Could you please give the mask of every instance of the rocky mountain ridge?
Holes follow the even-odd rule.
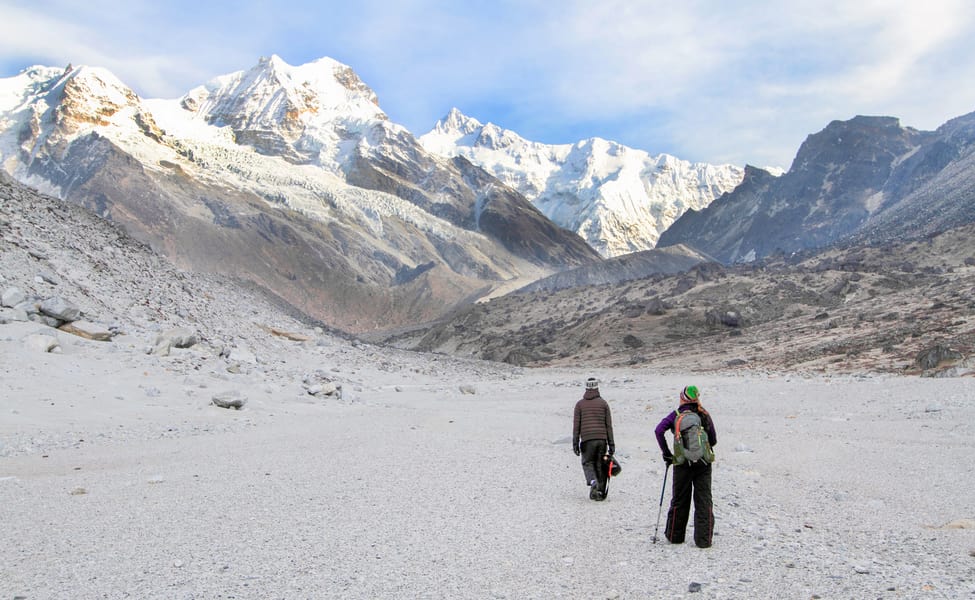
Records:
[[[847,121],[835,121],[805,140],[788,172],[778,178],[757,168],[747,167],[742,185],[699,211],[689,210],[660,237],[659,247],[680,243],[690,245],[726,264],[760,259],[771,254],[827,247],[848,238],[878,244],[933,234],[975,221],[975,113],[950,121],[932,133],[901,126],[896,118],[859,116]]]
[[[820,374],[877,372],[964,375],[975,369],[975,307],[970,292],[975,286],[975,225],[966,225],[923,240],[872,246],[850,246],[817,254],[805,253],[728,268],[709,261],[672,275],[657,274],[626,281],[518,293],[462,308],[449,318],[389,334],[363,334],[363,339],[412,351],[435,352],[431,366],[451,355],[459,359],[477,358],[518,365],[584,366],[588,368],[646,366],[662,371],[754,371]],[[182,271],[112,224],[80,207],[38,194],[14,181],[0,181],[0,291],[4,297],[0,320],[33,318],[51,327],[49,311],[40,310],[39,302],[59,295],[75,304],[87,335],[124,336],[152,352],[160,334],[175,328],[190,328],[201,340],[192,357],[225,354],[229,364],[253,365],[255,354],[269,358],[276,343],[305,339],[314,327],[330,346],[356,346],[264,289],[240,279]],[[39,299],[30,312],[17,306],[30,297]],[[11,288],[22,290],[23,300],[7,294]]]
[[[272,56],[247,71],[221,77],[175,101],[143,100],[105,70],[79,66],[62,70],[35,68],[2,83],[0,150],[5,170],[34,187],[82,205],[115,222],[183,268],[242,277],[273,291],[306,313],[347,331],[360,331],[438,317],[452,306],[523,284],[560,269],[598,260],[598,256],[582,239],[555,226],[519,194],[463,159],[444,160],[425,152],[409,132],[388,120],[375,103],[375,95],[345,66],[328,59],[295,68]]]
[[[679,244],[658,249],[648,250],[608,259],[600,263],[568,269],[533,282],[519,289],[518,292],[530,292],[542,290],[552,291],[598,285],[615,284],[654,276],[681,273],[703,263],[716,262],[713,258],[684,245]]]
[[[699,264],[679,274],[658,274],[633,281],[519,293],[461,309],[448,318],[420,327],[369,338],[403,348],[500,361],[526,366],[645,367],[666,371],[739,371],[746,370],[816,374],[879,372],[951,376],[975,374],[975,304],[970,293],[975,287],[975,224],[968,224],[922,240],[872,245],[850,245],[817,253],[805,252],[729,267],[712,262]]]
[[[572,144],[551,145],[526,140],[514,132],[491,123],[483,124],[454,108],[418,141],[428,150],[444,157],[461,156],[490,172],[501,181],[520,192],[559,226],[578,234],[607,258],[654,248],[661,234],[688,209],[701,210],[722,194],[732,191],[741,181],[745,171],[736,166],[693,163],[665,154],[655,155],[595,137]]]
[[[552,292],[582,285],[608,286],[607,297],[619,296],[617,288],[693,267],[707,270],[709,261],[732,263],[831,245],[845,253],[935,234],[973,221],[973,115],[959,117],[934,132],[918,132],[888,117],[862,117],[834,123],[805,141],[788,173],[780,177],[749,166],[740,185],[700,212],[689,210],[662,237],[658,249],[602,260],[579,236],[560,229],[517,191],[461,155],[446,159],[426,150],[412,134],[385,118],[372,92],[349,68],[328,59],[295,68],[272,56],[250,70],[219,78],[175,101],[143,100],[106,71],[87,67],[60,70],[35,68],[2,83],[0,141],[4,167],[31,184],[88,207],[116,223],[184,269],[217,273],[252,281],[313,318],[350,332],[435,329],[455,309],[538,282],[534,288]],[[466,119],[458,112],[449,128],[483,140],[482,149],[535,148],[511,133]],[[510,362],[538,361],[536,341],[529,340]],[[402,338],[404,345],[441,350],[453,345]],[[587,173],[607,172],[592,153],[576,157],[593,167]],[[523,343],[499,335],[506,356]],[[627,149],[617,147],[615,156],[626,164]],[[584,311],[577,315],[578,325],[593,316]],[[915,260],[903,252],[905,265]]]

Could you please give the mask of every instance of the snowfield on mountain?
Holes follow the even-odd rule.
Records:
[[[742,182],[745,170],[740,166],[694,163],[666,154],[652,156],[645,151],[627,147],[616,142],[595,138],[567,144],[545,144],[524,139],[516,133],[491,123],[484,125],[454,108],[429,131],[418,139],[429,152],[449,157],[461,156],[480,166],[533,202],[546,216],[562,227],[579,234],[606,258],[654,248],[661,234],[688,209],[700,210]]]

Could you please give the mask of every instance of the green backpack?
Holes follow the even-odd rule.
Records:
[[[701,459],[708,464],[713,463],[715,456],[709,442],[707,432],[704,427],[700,415],[695,411],[683,412],[675,411],[676,417],[674,435],[674,465],[682,465],[686,463],[695,463]]]

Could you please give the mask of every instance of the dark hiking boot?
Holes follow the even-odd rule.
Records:
[[[600,500],[600,493],[598,487],[598,482],[592,481],[590,488],[590,492],[589,496],[591,500]]]

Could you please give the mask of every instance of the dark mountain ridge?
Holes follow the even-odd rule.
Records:
[[[688,211],[661,236],[659,248],[681,242],[716,257],[725,264],[753,260],[775,253],[826,247],[849,236],[860,235],[864,241],[884,242],[907,234],[917,237],[971,222],[975,216],[973,206],[972,155],[975,142],[974,114],[953,120],[932,133],[902,127],[896,118],[859,116],[847,121],[834,121],[820,132],[809,136],[801,146],[789,171],[778,178],[753,167],[746,168],[745,181],[735,190],[719,198],[702,211]]]
[[[857,373],[968,375],[975,373],[975,304],[970,291],[975,288],[975,224],[969,224],[920,240],[877,245],[854,245],[817,252],[806,251],[728,267],[704,262],[681,274],[660,274],[622,283],[517,293],[463,308],[437,322],[386,335],[372,334],[368,338],[401,348],[502,361],[523,366],[647,367],[663,371],[734,371],[749,370],[816,374]]]

